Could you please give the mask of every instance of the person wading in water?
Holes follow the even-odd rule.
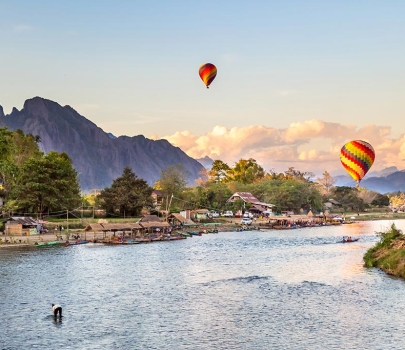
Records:
[[[62,307],[58,305],[52,304],[52,308],[55,319],[58,315],[59,313],[59,317],[62,317]]]

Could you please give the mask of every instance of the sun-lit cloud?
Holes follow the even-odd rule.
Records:
[[[162,137],[180,148],[193,158],[200,158],[207,156],[213,159],[220,159],[232,165],[241,158],[254,158],[267,170],[283,171],[292,166],[300,170],[320,173],[326,170],[332,172],[342,170],[339,156],[341,147],[350,140],[359,139],[366,141],[373,145],[376,152],[376,158],[373,169],[380,170],[389,166],[396,166],[400,169],[405,168],[405,134],[396,139],[390,137],[391,128],[386,126],[370,125],[358,126],[354,124],[347,125],[319,120],[309,120],[304,122],[290,124],[286,129],[279,129],[258,125],[228,128],[218,125],[209,132],[203,135],[197,135],[187,131],[176,132],[175,134]],[[154,134],[155,139],[160,138]]]

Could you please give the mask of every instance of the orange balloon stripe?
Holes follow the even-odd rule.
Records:
[[[351,176],[355,181],[359,181],[361,177],[359,173],[358,173],[353,169],[349,167],[349,166],[344,163],[342,163],[343,166],[346,170]]]
[[[346,144],[343,148],[347,149],[350,153],[356,154],[357,156],[362,157],[369,160],[369,161],[373,161],[374,159],[374,155],[372,150],[364,145],[353,142],[351,142]]]
[[[361,143],[357,141],[353,141],[353,144],[368,156],[372,161],[373,162],[375,158],[375,153],[371,145],[363,141]]]
[[[352,178],[357,181],[360,181],[368,171],[372,165],[375,158],[375,154],[372,146],[364,141],[359,140],[355,140],[347,143],[342,147],[340,157],[341,162],[343,166]]]
[[[199,74],[205,85],[208,87],[216,77],[217,71],[216,67],[212,64],[210,63],[206,63],[208,64],[203,64],[199,69]]]
[[[362,159],[361,158],[356,156],[344,149],[342,149],[342,155],[344,158],[342,157],[340,158],[344,160],[346,157],[346,159],[352,162],[356,165],[364,171],[362,172],[367,172],[367,171],[371,165],[369,167],[368,164],[366,162],[362,161]]]

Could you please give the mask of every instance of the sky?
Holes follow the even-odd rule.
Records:
[[[192,0],[150,1],[75,1],[15,1],[0,1],[0,103],[7,115],[14,107],[21,109],[26,99],[38,96],[72,107],[106,131],[118,136],[144,135],[153,139],[165,138],[194,158],[207,156],[225,161],[231,166],[241,158],[255,158],[266,170],[283,171],[292,166],[302,171],[343,173],[339,158],[340,149],[346,141],[361,139],[372,144],[377,152],[373,170],[380,170],[391,165],[405,170],[405,68],[405,2],[401,0],[383,1],[252,1],[196,1]],[[206,89],[198,74],[199,65],[210,62],[217,66],[218,73],[210,89]]]

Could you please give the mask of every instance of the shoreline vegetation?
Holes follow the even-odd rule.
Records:
[[[383,232],[375,232],[380,237],[380,241],[373,247],[368,250],[364,256],[363,259],[365,263],[364,266],[369,268],[374,267],[378,268],[390,275],[404,279],[405,279],[405,236],[401,230],[397,229],[394,223]]]

